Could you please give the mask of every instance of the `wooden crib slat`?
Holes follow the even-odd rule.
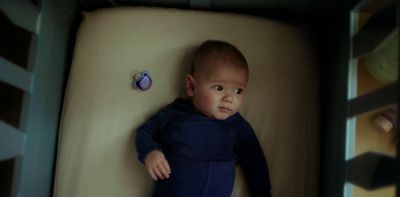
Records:
[[[11,85],[23,90],[27,92],[31,92],[31,88],[32,74],[27,71],[24,69],[16,65],[2,57],[0,57],[0,80]]]
[[[39,15],[39,11],[38,10],[32,2],[28,0],[3,0],[1,1],[0,2],[0,10],[7,15],[11,22],[18,26],[27,30],[35,34],[37,33],[37,23]]]
[[[0,136],[2,136],[0,139],[0,161],[6,160],[12,158],[17,157],[23,154],[23,145],[25,137],[25,134],[21,131],[9,125],[3,121],[0,120]]]
[[[392,104],[396,103],[398,99],[399,86],[399,82],[397,81],[374,91],[358,97],[350,100],[349,105],[349,112],[348,117],[353,117],[359,114],[360,114],[382,107]]]

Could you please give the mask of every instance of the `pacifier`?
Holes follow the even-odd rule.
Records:
[[[152,83],[152,79],[149,72],[148,71],[145,71],[135,74],[133,78],[134,80],[132,84],[133,88],[138,89],[143,91],[147,90],[151,87]]]

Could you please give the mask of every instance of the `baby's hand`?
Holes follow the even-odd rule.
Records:
[[[147,170],[151,177],[155,180],[157,180],[157,177],[161,179],[161,180],[169,178],[169,176],[171,172],[169,165],[164,155],[161,151],[159,151],[155,150],[157,151],[152,151],[149,153],[147,155],[145,159],[145,165]]]

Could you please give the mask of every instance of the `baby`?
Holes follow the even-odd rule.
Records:
[[[230,197],[232,192],[235,176],[235,168],[238,164],[242,168],[252,196],[260,196],[267,197],[271,196],[268,166],[262,150],[251,126],[238,112],[243,103],[249,72],[247,63],[242,53],[235,47],[227,42],[208,40],[199,47],[193,56],[190,74],[186,76],[186,89],[189,99],[178,98],[153,116],[138,129],[136,140],[136,147],[140,161],[144,163],[149,174],[157,182],[153,197]]]

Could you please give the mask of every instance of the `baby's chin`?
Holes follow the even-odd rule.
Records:
[[[232,111],[226,112],[212,111],[212,112],[205,110],[199,110],[199,112],[200,112],[204,115],[210,118],[210,119],[221,120],[225,120],[229,118],[235,114],[237,112]]]
[[[231,117],[233,114],[215,114],[215,115],[210,118],[212,118],[218,120],[225,120]]]

